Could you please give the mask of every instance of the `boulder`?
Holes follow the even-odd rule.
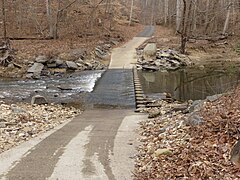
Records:
[[[155,56],[157,51],[157,47],[156,43],[148,43],[145,47],[143,51],[144,53],[144,57],[145,59],[149,59],[150,57],[154,57]]]
[[[203,124],[204,122],[203,118],[197,113],[192,113],[185,122],[187,124],[185,125],[192,126],[197,126]]]
[[[206,100],[197,100],[193,101],[194,102],[190,105],[189,109],[189,112],[194,112],[199,111],[202,107],[205,101]]]
[[[48,103],[45,97],[40,95],[36,95],[32,97],[31,102],[32,106],[34,104],[40,105],[44,104],[48,104]]]
[[[45,64],[43,63],[47,63],[48,59],[46,56],[42,55],[38,56],[35,60],[35,62]]]
[[[60,59],[56,59],[55,64],[56,62],[57,67],[59,67],[63,65],[64,63],[64,61]]]
[[[221,94],[215,94],[217,95],[209,96],[206,97],[207,101],[212,102],[216,101],[218,99],[224,95]]]
[[[71,61],[66,61],[66,64],[69,69],[74,70],[78,69],[78,66],[75,62]]]
[[[40,75],[44,67],[45,66],[41,63],[35,63],[26,71],[29,73],[33,73],[34,75],[38,74],[36,75]]]

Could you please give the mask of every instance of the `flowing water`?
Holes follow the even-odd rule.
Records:
[[[65,102],[74,100],[79,94],[86,92],[91,92],[93,89],[97,80],[101,77],[103,71],[84,71],[86,72],[74,73],[70,75],[66,75],[66,77],[56,78],[57,77],[41,80],[0,80],[0,97],[7,101],[23,101],[30,102],[31,97],[36,94],[44,95],[50,102]]]
[[[129,72],[115,72],[109,71],[99,83],[95,86],[96,83],[102,75],[104,71],[84,71],[86,72],[75,73],[59,78],[52,78],[40,80],[0,80],[0,99],[11,102],[30,102],[33,95],[39,94],[45,96],[50,102],[59,103],[78,103],[86,97],[89,102],[94,102],[98,103],[99,98],[103,99],[107,102],[115,100],[120,104],[122,98],[125,103],[128,102],[124,96],[130,96],[129,101],[134,101],[132,90],[132,85],[128,82],[132,81]],[[162,93],[167,92],[171,94],[175,99],[183,101],[191,99],[193,100],[204,99],[208,96],[225,92],[235,86],[240,81],[240,73],[238,72],[227,73],[223,71],[188,69],[181,70],[168,72],[148,72],[140,71],[139,75],[143,88],[145,94],[149,96],[161,97]],[[94,89],[98,90],[96,92],[89,94]],[[110,73],[117,74],[116,79],[115,76]],[[119,96],[120,99],[114,100]],[[115,83],[121,81],[121,83]]]
[[[220,70],[210,70],[204,69],[206,70],[190,69],[183,69],[178,71],[166,72],[139,72],[139,77],[140,77],[144,92],[149,96],[160,96],[165,92],[169,93],[176,99],[182,101],[188,100],[190,99],[195,100],[204,99],[209,96],[216,94],[220,94],[225,92],[235,86],[239,82],[240,78],[240,72],[227,72]]]

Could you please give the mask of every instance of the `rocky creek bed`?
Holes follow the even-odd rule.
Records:
[[[109,39],[108,41],[100,42],[93,48],[90,50],[86,48],[77,48],[68,50],[68,51],[55,54],[41,54],[33,56],[28,59],[19,59],[15,49],[12,49],[10,41],[4,41],[0,42],[0,74],[2,77],[13,78],[41,79],[48,77],[61,77],[68,73],[78,72],[92,70],[102,70],[106,69],[108,64],[110,60],[110,52],[113,47],[118,45],[122,40],[115,38],[113,39]]]

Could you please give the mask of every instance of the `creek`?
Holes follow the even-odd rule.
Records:
[[[0,98],[5,100],[7,102],[30,102],[33,95],[38,94],[45,96],[50,102],[59,103],[63,103],[75,101],[77,97],[81,94],[93,91],[96,82],[101,76],[104,71],[83,71],[85,72],[80,72],[67,75],[63,77],[58,77],[50,78],[35,80],[7,80],[5,79],[0,81]]]
[[[139,71],[139,77],[143,86],[143,90],[146,95],[150,97],[163,97],[162,93],[171,93],[172,97],[180,101],[205,99],[208,96],[210,96],[223,93],[232,88],[239,83],[240,77],[240,73],[237,71],[231,71],[229,72],[221,70],[206,69],[202,70],[197,69],[193,68],[186,68],[188,69],[183,69],[175,71],[163,72],[159,71],[153,72]]]
[[[120,99],[124,99],[124,92],[128,93],[130,85],[124,81],[122,82],[126,84],[114,85],[115,80],[117,82],[125,76],[131,76],[125,74],[128,72],[113,72],[118,75],[114,79],[110,70],[104,77],[100,84],[95,85],[98,80],[103,74],[104,71],[85,71],[67,75],[63,77],[58,77],[36,80],[0,80],[0,98],[7,102],[30,102],[33,95],[39,94],[45,96],[50,102],[66,104],[78,103],[85,97],[96,88],[97,90],[101,89],[100,93],[93,93],[90,98],[95,101],[101,97],[104,99],[113,93],[109,91],[109,93],[106,89],[111,89],[122,88],[122,86],[129,86],[127,90],[121,91],[120,95],[114,95],[114,96],[119,96]],[[202,70],[189,68],[187,69],[183,69],[176,71],[163,72],[159,71],[153,72],[139,71],[139,76],[145,95],[156,98],[162,97],[165,92],[169,93],[176,99],[181,101],[205,99],[208,96],[223,93],[232,88],[239,83],[240,77],[240,73],[236,71],[232,72],[228,72],[220,70],[212,70],[206,69]],[[112,77],[112,82],[108,79]],[[101,83],[103,87],[99,88]],[[110,72],[110,76],[106,76],[109,74]],[[130,82],[130,78],[129,80],[126,82]],[[132,98],[131,101],[135,101]],[[109,78],[104,81],[107,77]]]

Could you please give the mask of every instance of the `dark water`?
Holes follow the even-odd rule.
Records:
[[[167,92],[171,94],[175,99],[183,101],[191,99],[193,100],[204,99],[209,96],[216,94],[220,94],[230,89],[238,83],[240,79],[240,73],[238,72],[227,73],[223,71],[213,70],[186,69],[170,72],[139,72],[139,76],[141,80],[144,92],[146,94],[151,96],[157,93],[162,93]]]
[[[86,92],[91,92],[93,89],[97,80],[101,77],[103,71],[84,71],[86,72],[81,72],[69,75],[59,78],[52,78],[41,80],[0,80],[0,98],[4,98],[4,100],[9,101],[18,101],[30,102],[31,96],[38,94],[43,95],[51,102],[63,102],[74,101],[76,97],[80,94]]]

